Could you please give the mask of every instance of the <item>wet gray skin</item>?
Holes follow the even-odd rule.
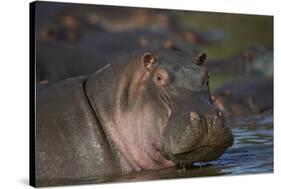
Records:
[[[222,114],[214,108],[210,104],[204,103],[205,99],[207,102],[207,97],[199,93],[185,92],[191,99],[178,99],[177,104],[178,110],[174,111],[174,115],[172,114],[168,124],[171,124],[165,132],[164,152],[167,152],[167,157],[175,162],[180,166],[190,166],[196,162],[205,162],[213,160],[219,157],[224,151],[228,147],[232,144],[233,140],[231,132],[227,127],[227,121]],[[179,117],[177,112],[186,111],[191,113],[186,113],[186,117]],[[184,107],[184,104],[190,104],[188,108]]]
[[[216,90],[215,89],[213,99],[215,105],[228,116],[240,116],[258,114],[268,111],[273,109],[273,77],[268,77],[257,75],[250,75],[242,77],[233,80],[227,83]]]
[[[172,68],[168,69],[169,73],[172,73],[174,79],[172,84],[168,86],[162,91],[171,110],[171,114],[166,126],[164,134],[163,152],[166,156],[177,164],[189,166],[196,162],[203,162],[212,160],[218,158],[228,146],[232,145],[233,139],[231,131],[227,126],[227,121],[224,117],[221,112],[214,107],[211,102],[209,88],[209,78],[207,69],[203,65],[199,66],[191,63],[192,64],[187,64],[179,70],[175,69],[174,64],[171,64]]]
[[[109,64],[92,75],[69,79],[56,84],[38,85],[36,93],[36,144],[35,148],[36,166],[36,177],[37,185],[55,185],[61,180],[70,180],[74,183],[79,181],[83,178],[90,178],[95,179],[125,174],[135,171],[158,169],[172,167],[176,165],[190,166],[192,163],[210,161],[219,157],[227,148],[233,144],[233,136],[224,117],[211,103],[207,68],[204,65],[205,54],[196,57],[192,57],[173,51],[152,51],[141,51],[121,57],[113,64]]]

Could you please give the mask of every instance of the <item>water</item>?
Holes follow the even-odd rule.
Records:
[[[272,115],[258,115],[254,116],[237,118],[230,121],[235,139],[234,144],[231,148],[227,149],[223,155],[217,160],[207,163],[196,163],[193,168],[185,170],[181,169],[172,168],[153,171],[145,171],[138,173],[134,173],[109,179],[106,181],[113,182],[120,182],[137,181],[161,179],[178,178],[200,177],[207,176],[230,175],[250,174],[265,173],[273,173],[273,119]]]

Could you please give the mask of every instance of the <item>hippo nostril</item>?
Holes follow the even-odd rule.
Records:
[[[220,129],[224,128],[225,124],[225,121],[223,113],[221,111],[217,110],[215,115],[213,119],[212,127],[218,128],[222,128]]]
[[[216,113],[216,115],[214,116],[218,117],[222,117],[223,115],[221,111],[217,110]]]
[[[199,114],[193,111],[191,112],[190,113],[190,119],[193,123],[195,120],[199,120],[200,118]]]

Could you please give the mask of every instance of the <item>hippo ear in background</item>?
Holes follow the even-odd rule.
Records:
[[[207,57],[207,54],[203,52],[202,52],[197,56],[196,60],[196,64],[199,65],[205,64],[204,63]]]
[[[147,70],[150,71],[152,71],[154,68],[157,61],[157,57],[152,53],[145,53],[142,57],[142,62]]]
[[[229,90],[224,90],[222,93],[223,95],[228,96],[232,96],[233,95],[231,91]]]

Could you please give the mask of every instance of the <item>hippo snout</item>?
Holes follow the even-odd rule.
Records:
[[[201,114],[195,111],[192,111],[186,114],[185,124],[181,125],[177,132],[172,132],[164,146],[164,150],[168,158],[176,163],[185,164],[189,165],[193,163],[200,162],[205,162],[213,160],[221,156],[224,151],[233,144],[234,140],[231,130],[228,125],[228,122],[222,112],[216,110],[211,113],[205,114]]]
[[[215,148],[225,148],[232,146],[234,141],[234,138],[230,129],[228,121],[221,111],[216,110],[215,113],[206,116],[201,118],[202,122],[206,122],[204,123],[207,127],[207,133],[204,145],[209,146]]]

